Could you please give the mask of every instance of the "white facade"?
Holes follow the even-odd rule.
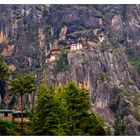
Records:
[[[99,36],[99,40],[101,44],[104,40],[104,36]]]
[[[77,51],[82,49],[83,48],[81,43],[77,43],[79,44],[73,44],[70,46],[70,50],[73,51]]]

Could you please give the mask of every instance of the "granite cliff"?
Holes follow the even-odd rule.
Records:
[[[132,60],[140,57],[140,5],[0,5],[0,17],[1,21],[0,26],[0,54],[12,73],[13,78],[16,74],[16,72],[28,72],[28,73],[42,69],[41,76],[37,75],[40,79],[44,79],[48,83],[53,83],[56,87],[59,83],[64,84],[74,79],[79,85],[83,83],[90,93],[91,97],[92,110],[102,114],[110,127],[113,135],[115,132],[119,135],[140,135],[140,82],[139,69],[132,66]],[[6,104],[6,108],[10,108],[10,98],[5,92],[1,92],[1,100],[5,100]],[[17,98],[12,106],[13,107],[18,109],[18,100]],[[59,52],[61,55],[61,63],[58,58],[57,60]],[[32,104],[32,99],[30,99],[30,103]],[[46,67],[43,69],[44,63]],[[120,131],[116,132],[117,131],[120,127]]]

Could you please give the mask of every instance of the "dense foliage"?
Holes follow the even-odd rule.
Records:
[[[55,71],[58,72],[62,72],[68,70],[70,66],[69,67],[67,56],[67,52],[63,51],[62,52],[58,54],[57,59],[55,63]]]
[[[0,135],[4,136],[13,135],[18,135],[19,131],[18,127],[14,124],[8,121],[4,120],[0,120]]]
[[[123,135],[125,130],[125,126],[123,120],[121,120],[120,116],[117,116],[117,117],[115,121],[114,127],[115,131],[114,135],[118,135],[117,136],[119,135]]]
[[[80,88],[73,82],[71,82],[64,86],[61,86],[61,85],[57,88],[52,87],[54,86],[48,86],[44,83],[41,84],[38,94],[37,98],[35,111],[31,121],[32,121],[32,125],[33,131],[35,135],[106,135],[106,129],[103,127],[105,126],[104,122],[101,117],[95,115],[89,111],[90,109],[90,103],[89,94],[84,88]]]
[[[136,71],[140,74],[140,57],[136,56],[138,57],[134,57],[129,60],[130,64],[134,67]]]
[[[101,51],[104,52],[110,49],[112,47],[105,41],[104,40],[101,44]]]
[[[18,75],[17,76],[17,77],[11,80],[10,80],[9,84],[10,90],[9,90],[11,94],[20,94],[22,95],[26,93],[32,93],[35,89],[35,79],[33,75],[27,74],[20,74]]]

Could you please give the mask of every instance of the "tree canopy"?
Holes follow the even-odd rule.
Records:
[[[31,92],[35,91],[35,79],[33,75],[29,74],[18,74],[17,77],[9,81],[9,88],[10,94],[20,94],[22,95],[28,93],[33,93]]]
[[[39,89],[37,97],[35,110],[34,114],[32,118],[32,125],[33,131],[35,135],[107,135],[106,129],[105,128],[105,124],[102,118],[101,117],[90,112],[90,98],[89,94],[87,90],[83,88],[80,88],[75,82],[71,82],[63,86],[59,85],[56,89],[52,85],[48,86],[44,83],[42,83]]]

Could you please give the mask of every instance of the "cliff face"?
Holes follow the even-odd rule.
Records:
[[[43,76],[47,83],[53,82],[56,87],[59,83],[64,84],[71,80],[75,80],[79,84],[84,84],[86,88],[90,91],[91,97],[92,110],[101,113],[110,126],[115,128],[117,127],[116,123],[120,124],[123,129],[120,133],[124,135],[140,135],[140,106],[139,102],[140,98],[140,78],[138,74],[129,63],[128,58],[135,57],[140,55],[140,49],[139,45],[140,41],[140,34],[139,5],[62,5],[53,5],[49,6],[43,5],[1,5],[0,9],[1,13],[0,18],[1,19],[0,28],[1,33],[0,36],[0,54],[5,62],[13,72],[13,77],[16,71],[25,72],[30,72],[39,68],[47,61],[47,67],[44,71]],[[66,50],[67,58],[66,64],[68,67],[62,70],[63,64],[58,70],[56,67],[56,62],[49,62],[48,54],[57,48],[57,50]],[[78,47],[78,43],[82,44],[82,49],[78,48],[78,50],[72,49],[72,45]],[[14,107],[18,109],[18,100]],[[56,55],[59,51],[55,51]],[[9,97],[5,97],[9,101]],[[8,101],[7,102],[7,109],[8,107]]]
[[[4,58],[4,60],[8,65],[13,67],[13,69],[11,68],[14,72],[15,68],[18,71],[28,72],[29,70],[29,66],[32,67],[39,67],[39,66],[43,60],[42,59],[45,48],[46,47],[44,41],[44,33],[42,27],[43,27],[44,9],[47,11],[48,7],[44,5],[2,5],[0,7],[1,12],[0,21],[1,19],[0,28],[0,42],[1,44],[0,53]]]

